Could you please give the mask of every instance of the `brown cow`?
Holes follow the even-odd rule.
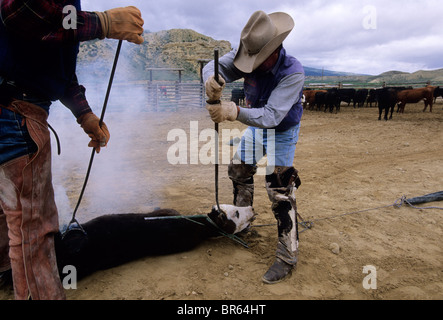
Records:
[[[424,100],[425,106],[423,112],[427,111],[426,110],[428,105],[430,106],[430,112],[432,112],[433,98],[435,87],[427,86],[429,87],[415,89],[403,90],[398,92],[398,108],[397,112],[404,113],[404,108],[407,103],[417,103],[422,100]]]
[[[305,101],[303,106],[305,110],[306,109],[308,104],[309,104],[309,110],[313,110],[315,105],[316,105],[315,96],[317,92],[328,92],[325,90],[304,90],[303,93],[305,97]]]

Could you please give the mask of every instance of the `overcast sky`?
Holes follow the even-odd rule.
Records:
[[[268,13],[282,11],[290,14],[295,22],[295,28],[285,41],[284,45],[288,52],[297,58],[306,66],[333,70],[376,75],[386,71],[395,70],[410,72],[443,68],[443,0],[266,0],[221,0],[217,1],[199,0],[82,0],[83,10],[90,11],[100,11],[120,6],[135,5],[141,10],[145,23],[144,28],[152,32],[177,28],[189,28],[218,40],[229,40],[233,47],[237,47],[242,29],[253,12],[260,9]]]

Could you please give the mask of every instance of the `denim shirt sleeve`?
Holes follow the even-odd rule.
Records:
[[[295,104],[300,100],[300,92],[302,91],[304,83],[304,75],[301,73],[294,73],[283,78],[271,94],[266,105],[262,108],[240,108],[240,111],[237,120],[247,125],[265,129],[269,128],[273,128],[279,125],[293,106]]]

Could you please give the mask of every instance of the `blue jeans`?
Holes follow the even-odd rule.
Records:
[[[31,138],[21,115],[0,107],[0,165],[18,157],[37,152],[37,146]]]
[[[300,124],[299,124],[283,132],[279,132],[272,129],[261,129],[253,127],[248,127],[241,139],[240,144],[234,157],[234,161],[239,159],[246,164],[254,166],[267,154],[267,166],[272,172],[274,167],[278,166],[291,167],[293,164],[296,146],[299,138]]]

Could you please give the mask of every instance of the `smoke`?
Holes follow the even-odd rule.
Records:
[[[114,81],[109,98],[104,120],[110,132],[111,137],[107,147],[101,149],[100,153],[95,155],[86,189],[76,216],[80,224],[103,214],[149,212],[159,205],[161,197],[149,175],[150,161],[147,151],[151,140],[164,139],[164,137],[157,138],[149,126],[141,126],[142,121],[149,118],[146,102],[147,100],[146,87],[130,85],[124,82],[131,70],[130,58],[125,53],[125,43],[118,63]],[[54,191],[60,219],[60,226],[66,225],[70,221],[84,182],[92,150],[87,146],[90,140],[69,110],[58,101],[51,106],[49,122],[59,136],[61,143],[61,156],[57,155],[55,138],[52,137],[53,158],[52,162]],[[86,87],[86,95],[93,112],[100,118],[113,61],[107,66],[103,61],[78,64],[77,75],[80,83]],[[101,72],[105,77],[97,77]],[[103,70],[107,67],[108,71]]]

